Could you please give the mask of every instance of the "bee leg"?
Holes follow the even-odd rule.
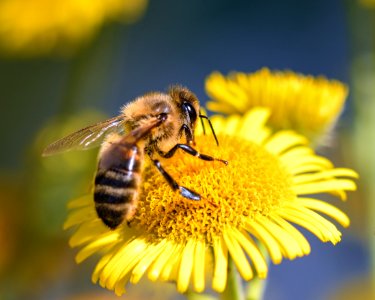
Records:
[[[166,153],[160,152],[159,153],[162,157],[166,158],[170,158],[171,157],[175,154],[176,150],[180,148],[181,149],[187,153],[193,156],[195,156],[203,160],[210,161],[214,161],[216,160],[221,162],[227,165],[228,163],[228,161],[216,158],[213,157],[208,155],[199,153],[199,152],[190,146],[186,144],[176,144],[173,148]]]
[[[195,142],[193,136],[189,127],[185,124],[180,128],[180,135],[182,132],[185,133],[187,144],[191,144],[195,145]]]
[[[186,198],[197,201],[201,199],[201,196],[195,192],[185,187],[178,185],[178,184],[164,169],[161,165],[160,161],[156,160],[152,160],[154,164],[166,180],[173,190],[177,191],[178,190],[180,194],[181,195]]]

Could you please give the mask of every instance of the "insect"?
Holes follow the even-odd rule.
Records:
[[[155,166],[173,190],[177,191],[185,198],[196,201],[200,200],[201,196],[196,192],[178,184],[166,171],[161,164],[158,157],[169,158],[173,156],[178,149],[206,161],[219,161],[227,165],[227,161],[200,153],[192,147],[195,145],[194,132],[199,116],[203,126],[203,119],[207,119],[218,146],[218,141],[211,123],[207,116],[200,114],[200,108],[198,99],[191,91],[184,87],[178,86],[172,86],[167,93],[151,92],[139,97],[122,107],[120,115],[77,131],[47,146],[43,152],[43,156],[48,156],[74,149],[83,150],[102,144],[98,157],[98,165],[94,187],[94,198],[97,215],[109,228],[114,229],[125,221],[130,222],[136,212],[138,196],[141,184],[144,156],[148,155]]]

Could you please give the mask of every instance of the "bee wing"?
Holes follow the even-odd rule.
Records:
[[[107,120],[87,127],[77,131],[65,137],[54,142],[46,147],[43,152],[41,156],[48,156],[60,153],[71,150],[84,150],[95,147],[100,145],[104,138],[107,134],[115,132],[119,133],[123,133],[125,129],[123,125],[125,121],[124,116],[118,116]]]
[[[140,146],[136,144],[141,140],[145,138],[151,132],[153,128],[158,127],[165,120],[155,118],[151,118],[140,126],[132,130],[118,139],[117,138],[112,142],[110,138],[103,143],[108,143],[112,146],[107,149],[104,154],[100,156],[98,167],[99,170],[104,171],[109,170],[110,168],[119,164],[119,157],[124,160],[124,153],[126,153],[126,159],[130,161],[135,160],[139,152],[137,151],[131,151],[134,146]]]
[[[125,135],[122,140],[121,143],[130,144],[136,144],[139,140],[143,138],[150,133],[153,128],[160,126],[165,120],[166,119],[151,118],[144,124],[136,128]]]

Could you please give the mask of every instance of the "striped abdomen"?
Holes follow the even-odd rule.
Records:
[[[113,145],[101,158],[95,180],[95,186],[94,195],[95,207],[98,215],[107,226],[114,229],[126,220],[130,221],[136,212],[137,204],[138,190],[140,183],[143,158],[142,152],[138,147],[134,145],[128,148],[124,145]]]

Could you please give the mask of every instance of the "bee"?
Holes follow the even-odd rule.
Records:
[[[98,164],[94,187],[94,199],[97,215],[109,228],[114,229],[125,221],[130,222],[136,212],[140,187],[142,180],[143,165],[145,154],[149,157],[171,188],[187,199],[197,201],[201,199],[200,195],[194,191],[178,184],[160,163],[160,158],[171,158],[178,149],[206,161],[219,161],[227,165],[227,161],[200,153],[192,147],[195,145],[194,131],[199,117],[205,134],[203,119],[208,121],[217,145],[219,144],[211,123],[207,116],[201,114],[199,102],[196,96],[187,88],[179,86],[172,86],[167,93],[151,92],[139,97],[122,107],[120,115],[102,122],[84,128],[56,141],[45,148],[42,155],[48,156],[74,149],[82,150],[101,145],[98,157]]]

